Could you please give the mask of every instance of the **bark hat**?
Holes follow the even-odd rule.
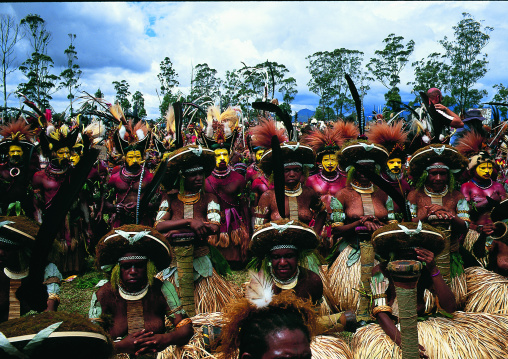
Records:
[[[0,242],[6,243],[11,245],[22,246],[33,243],[40,227],[38,223],[24,216],[0,216]]]
[[[442,162],[447,166],[452,173],[460,172],[466,168],[467,164],[467,160],[457,149],[445,144],[432,144],[416,151],[411,157],[409,161],[409,167],[410,175],[415,179],[420,178],[427,167],[437,162]]]
[[[430,225],[422,223],[406,222],[399,223],[395,223],[387,225],[375,231],[372,235],[372,241],[375,252],[382,258],[386,260],[402,260],[411,258],[405,258],[409,250],[419,247],[429,250],[435,254],[439,254],[444,248],[445,242],[443,233]]]
[[[265,224],[254,233],[250,245],[250,250],[255,257],[259,258],[263,258],[273,250],[276,249],[288,248],[295,249],[300,252],[317,248],[318,244],[318,240],[315,231],[310,227],[301,222],[296,220],[281,219],[279,220],[270,222]]]
[[[113,351],[113,345],[109,336],[101,327],[91,322],[86,318],[78,314],[59,312],[46,312],[35,315],[31,315],[7,321],[0,324],[0,358],[12,358],[43,359],[47,358],[58,359],[74,358],[79,359],[95,358],[100,359],[106,359],[110,357]]]
[[[171,253],[170,244],[164,236],[151,227],[140,225],[124,225],[111,231],[101,238],[96,248],[96,263],[98,268],[104,271],[110,271],[118,262],[119,258],[130,252],[138,253],[154,263],[157,269],[161,270],[169,266],[171,259]]]
[[[168,189],[177,188],[180,176],[189,173],[201,171],[204,172],[204,178],[208,177],[212,172],[215,167],[215,154],[213,150],[206,148],[204,148],[200,145],[188,145],[171,152],[168,156],[168,169],[165,178],[165,188]]]

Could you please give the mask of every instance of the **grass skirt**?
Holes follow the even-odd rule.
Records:
[[[506,338],[506,331],[508,327],[508,315],[500,315],[481,313],[474,313],[454,312],[453,319],[441,317],[431,318],[418,323],[418,331],[419,343],[424,347],[429,358],[434,359],[482,358],[501,359],[508,357],[508,342]],[[384,332],[378,324],[370,324],[356,331],[352,341],[352,349],[355,359],[382,359],[401,358],[401,350]]]
[[[502,276],[498,274],[480,267],[471,267],[465,269],[467,281],[468,294],[465,309],[466,312],[482,312],[498,314],[508,314],[508,278]]]

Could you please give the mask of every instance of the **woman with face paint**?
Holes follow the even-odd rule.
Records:
[[[459,251],[459,246],[467,232],[469,223],[469,205],[463,194],[455,188],[455,175],[462,171],[467,165],[467,159],[454,148],[448,145],[433,144],[416,151],[411,157],[409,164],[410,175],[416,182],[416,189],[410,192],[407,198],[409,202],[413,222],[421,222],[430,224],[445,233],[445,249],[436,259],[436,263],[446,282],[453,291],[458,307],[463,304],[467,292],[462,257]],[[431,296],[428,292],[427,310],[431,310],[436,305]]]
[[[328,271],[330,285],[341,310],[352,310],[357,312],[357,317],[361,320],[367,320],[370,316],[368,308],[368,300],[362,292],[369,292],[369,282],[371,275],[370,271],[374,262],[374,254],[370,239],[373,232],[387,223],[396,222],[393,201],[383,191],[376,187],[362,171],[363,167],[379,174],[382,164],[386,163],[388,152],[384,147],[365,140],[356,140],[345,143],[338,153],[339,164],[348,174],[348,183],[346,187],[337,192],[331,202],[332,233],[337,237],[338,241],[331,256],[332,263]]]

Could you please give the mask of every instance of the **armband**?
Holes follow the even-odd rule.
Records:
[[[182,320],[176,325],[176,328],[179,328],[189,324],[192,324],[192,320],[190,318],[186,318]]]
[[[375,316],[381,312],[387,312],[392,313],[392,308],[389,306],[385,305],[382,305],[374,307],[372,312],[373,314],[373,316]]]
[[[220,225],[221,220],[220,209],[220,205],[212,201],[208,204],[207,211],[207,218],[209,222]]]

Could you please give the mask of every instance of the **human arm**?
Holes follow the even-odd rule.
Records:
[[[458,115],[445,106],[441,104],[434,104],[435,109],[444,113],[450,117],[450,122],[449,126],[455,128],[460,128],[464,127],[464,123],[463,122]]]
[[[431,277],[434,290],[439,300],[439,304],[441,308],[445,310],[446,312],[451,313],[455,311],[455,303],[456,303],[454,294],[444,280],[441,274],[439,269],[436,265],[434,259],[434,253],[426,249],[422,248],[414,248],[417,255],[417,259],[425,264],[425,269],[429,272]]]

